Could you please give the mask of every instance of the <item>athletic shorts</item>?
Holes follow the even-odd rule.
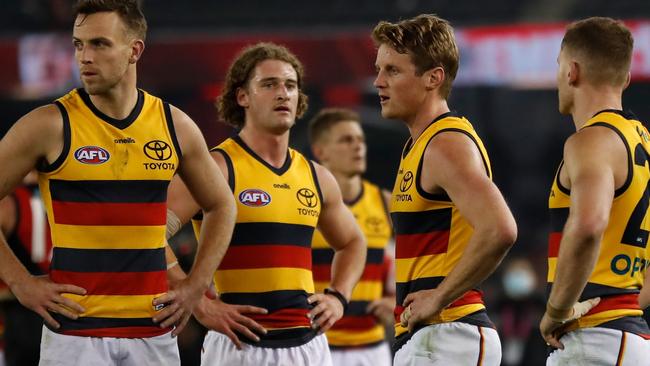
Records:
[[[580,366],[584,365],[595,366],[633,366],[650,364],[650,342],[635,334],[619,330],[597,327],[580,329],[569,332],[560,338],[560,342],[564,344],[564,350],[557,349],[550,354],[547,360],[547,366],[564,365]]]
[[[75,336],[58,334],[44,326],[41,338],[41,356],[39,366],[58,366],[81,365],[106,366],[180,366],[180,360],[177,339],[172,337],[170,332],[166,334],[149,338],[123,338]]]
[[[343,349],[341,348],[331,349],[332,361],[334,365],[341,366],[392,366],[392,355],[388,343],[383,342],[373,346],[367,347]]]
[[[319,335],[307,343],[300,346],[284,348],[268,348],[255,346],[242,342],[242,349],[238,350],[228,337],[215,331],[208,331],[204,341],[201,362],[201,366],[333,366],[327,341],[325,335]]]
[[[459,322],[450,322],[426,326],[418,331],[396,353],[394,359],[394,366],[415,366],[426,365],[447,366],[451,365],[458,366],[499,366],[501,361],[501,344],[496,330],[486,327],[482,327]]]

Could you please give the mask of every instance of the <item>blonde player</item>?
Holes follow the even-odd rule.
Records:
[[[447,99],[458,68],[459,56],[452,29],[447,21],[432,15],[422,15],[397,23],[380,22],[371,34],[378,47],[376,62],[377,76],[374,84],[378,90],[382,117],[403,120],[411,135],[404,148],[394,186],[390,209],[396,237],[396,322],[395,365],[499,365],[501,357],[501,348],[498,335],[487,315],[478,285],[498,266],[516,238],[516,224],[501,194],[492,181],[492,172],[487,153],[480,139],[467,119],[449,110]]]

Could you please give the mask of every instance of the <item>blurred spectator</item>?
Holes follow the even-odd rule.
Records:
[[[36,181],[36,177],[33,171],[25,178],[24,185],[18,188],[10,195],[0,201],[0,227],[14,253],[32,275],[45,275],[48,271],[52,251],[52,247],[48,223]],[[42,317],[21,305],[13,296],[3,283],[4,291],[0,289],[0,306],[5,316],[4,331],[5,354],[6,366],[30,366],[39,364],[41,331],[43,324]]]
[[[526,258],[514,258],[505,264],[502,279],[504,295],[497,303],[495,320],[499,321],[497,325],[501,338],[503,351],[502,364],[508,366],[528,366],[545,365],[547,353],[546,347],[537,327],[545,308],[544,294],[537,288],[537,279],[531,263]]]

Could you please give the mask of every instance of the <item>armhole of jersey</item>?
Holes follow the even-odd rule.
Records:
[[[421,176],[424,154],[428,145],[434,137],[443,132],[449,131],[462,133],[470,138],[471,140],[477,148],[484,164],[485,171],[487,176],[492,180],[492,174],[482,150],[481,150],[477,140],[468,132],[462,129],[456,128],[446,128],[440,130],[430,137],[420,159],[417,170],[416,179],[416,183],[415,181],[417,192],[424,198],[430,200],[448,202],[452,201],[446,192],[442,193],[434,194],[427,192],[422,188],[420,180]]]
[[[198,221],[202,221],[203,219],[203,212],[204,211],[200,210],[192,217],[192,220]]]
[[[321,203],[321,208],[324,202],[323,199],[323,195],[321,189],[318,177],[316,173],[314,163],[312,160],[308,160],[309,165],[313,178],[314,183]]]
[[[63,148],[61,153],[53,163],[49,164],[44,160],[37,169],[40,172],[45,173],[49,173],[54,171],[60,167],[66,159],[69,153],[70,148],[71,144],[71,130],[69,116],[66,109],[59,101],[55,101],[54,103],[60,111],[62,117],[63,129]]]
[[[229,185],[232,192],[236,191],[235,190],[235,184],[234,169],[232,161],[229,156],[223,149],[217,147],[210,150],[212,152],[217,152],[221,154],[225,160],[228,174],[228,185]]]
[[[630,185],[632,180],[633,174],[633,158],[632,153],[627,141],[622,133],[619,129],[612,125],[604,122],[597,122],[586,127],[599,126],[609,128],[615,132],[621,139],[626,149],[627,155],[628,165],[627,163],[628,171],[627,176],[625,181],[623,185],[619,188],[615,190],[615,197],[617,197],[624,193]]]
[[[566,195],[570,195],[570,189],[569,189],[562,185],[561,181],[560,180],[560,173],[562,168],[564,164],[564,162],[562,159],[559,166],[555,177],[555,181],[557,186],[560,191]]]
[[[167,102],[163,102],[164,113],[168,129],[170,136],[178,157],[179,165],[182,157],[182,153],[176,134],[175,130],[170,106]]]

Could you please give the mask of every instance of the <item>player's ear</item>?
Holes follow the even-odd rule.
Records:
[[[248,92],[245,88],[241,87],[237,89],[236,93],[237,101],[238,105],[239,105],[244,108],[248,108],[250,104]]]
[[[446,76],[443,67],[435,67],[431,69],[424,72],[423,76],[425,84],[425,88],[428,90],[432,90],[439,89],[443,84]]]

